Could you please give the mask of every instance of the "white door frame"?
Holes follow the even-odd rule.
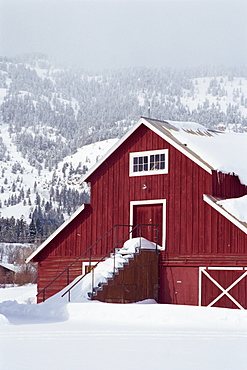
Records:
[[[202,304],[202,276],[203,274],[215,285],[221,290],[221,292],[212,302],[207,305],[207,307],[211,307],[225,295],[236,305],[239,309],[244,310],[244,308],[234,297],[230,296],[232,295],[228,292],[243,279],[247,276],[247,267],[212,267],[214,266],[206,268],[207,267],[199,267],[199,293],[198,297],[199,297],[198,305],[201,306]],[[243,271],[242,275],[237,278],[229,287],[225,289],[205,270],[214,270]]]
[[[162,235],[162,250],[165,250],[166,229],[166,199],[156,199],[154,200],[150,200],[134,201],[130,201],[130,225],[133,225],[133,212],[134,206],[139,205],[147,205],[158,204],[162,204],[162,231],[161,229]],[[132,238],[132,234],[130,234],[130,238]]]

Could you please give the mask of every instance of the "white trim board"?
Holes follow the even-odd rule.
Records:
[[[244,225],[244,224],[231,214],[222,207],[212,200],[210,196],[203,194],[203,200],[218,212],[226,218],[236,226],[240,229],[246,234],[247,234],[247,226]]]
[[[134,206],[139,205],[147,205],[158,204],[162,204],[163,208],[162,219],[163,226],[162,224],[162,250],[165,250],[166,236],[166,199],[157,199],[153,200],[146,200],[134,201],[130,201],[130,225],[133,225],[133,210]],[[132,238],[132,236],[130,233],[130,238]]]
[[[246,266],[245,268],[241,267],[238,268],[234,267],[213,267],[207,269],[209,270],[228,270],[226,271],[233,270],[240,270],[244,273],[240,276],[230,285],[226,288],[223,288],[220,283],[213,278],[207,271],[206,267],[199,267],[199,290],[198,305],[201,306],[202,300],[202,275],[204,274],[221,292],[214,300],[209,303],[206,307],[213,307],[213,305],[217,302],[225,295],[236,305],[239,309],[244,310],[244,307],[229,293],[232,288],[237,285],[240,281],[244,279],[247,275]]]

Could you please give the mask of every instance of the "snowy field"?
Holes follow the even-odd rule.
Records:
[[[247,341],[247,312],[236,310],[213,308],[163,305],[148,301],[138,304],[110,304],[95,302],[66,304],[44,303],[38,305],[26,303],[33,301],[36,291],[35,285],[25,287],[0,289],[0,368],[9,370],[36,369],[100,369],[194,369],[198,370],[207,369],[247,369],[247,359],[246,355]]]

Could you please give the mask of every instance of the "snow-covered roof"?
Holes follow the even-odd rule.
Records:
[[[247,158],[247,133],[224,132],[206,129],[205,127],[200,124],[192,122],[169,122],[179,130],[177,131],[172,131],[172,135],[194,152],[214,169],[227,173],[234,173],[238,176],[242,184],[247,185],[247,168],[246,161],[242,159]]]
[[[105,154],[87,173],[82,179],[82,182],[87,180],[88,177],[115,151],[140,125],[144,124],[185,155],[195,162],[200,166],[210,173],[214,170],[218,170],[227,173],[233,173],[239,177],[241,183],[247,185],[247,167],[243,158],[247,158],[247,133],[223,132],[209,129],[198,123],[190,122],[164,121],[143,117]]]
[[[13,272],[17,272],[17,266],[16,266],[13,264],[4,263],[0,262],[0,266],[8,270]]]

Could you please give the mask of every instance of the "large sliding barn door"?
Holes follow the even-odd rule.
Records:
[[[142,226],[134,231],[133,237],[141,236],[151,241],[156,242],[162,247],[162,242],[163,220],[163,204],[137,204],[133,206],[133,226],[139,225],[141,224]],[[158,225],[157,229],[154,225]]]
[[[247,309],[247,267],[201,267],[199,270],[199,305],[211,307],[221,307],[232,308]]]

